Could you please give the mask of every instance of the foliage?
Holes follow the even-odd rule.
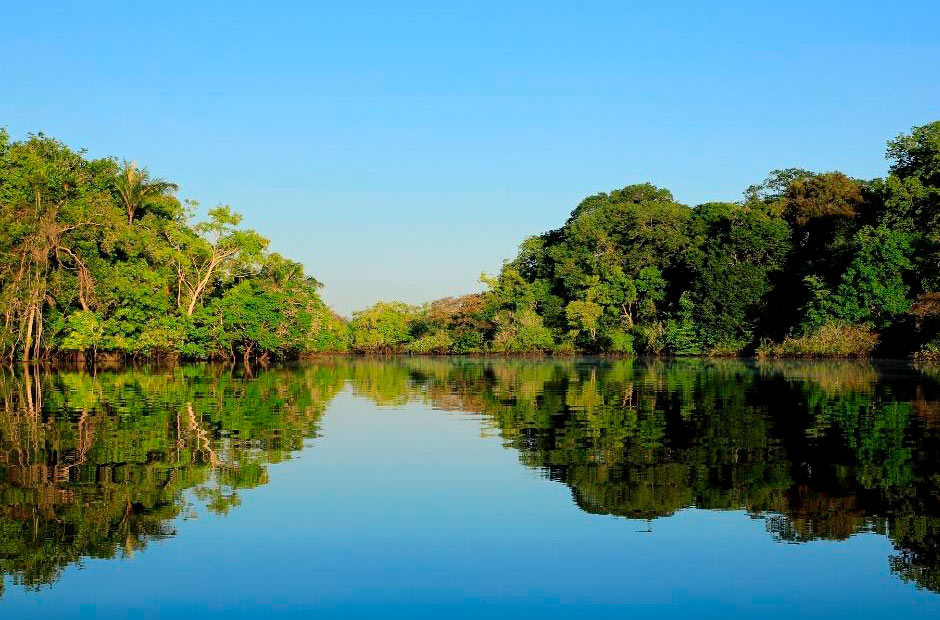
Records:
[[[75,351],[80,353],[97,348],[101,340],[103,332],[101,323],[94,313],[87,311],[79,311],[70,315],[65,322],[65,333],[61,343],[61,350],[66,351]]]
[[[643,183],[584,199],[561,228],[524,240],[515,259],[505,264],[499,275],[483,279],[489,288],[482,296],[488,312],[481,313],[484,348],[493,351],[571,351],[693,355],[703,353],[722,355],[742,354],[864,356],[877,352],[879,333],[891,334],[891,351],[916,352],[937,334],[933,323],[920,321],[912,312],[916,300],[940,287],[940,122],[917,128],[889,143],[888,157],[894,161],[887,180],[859,181],[839,172],[816,173],[797,168],[774,171],[763,183],[750,187],[741,203],[706,203],[691,209],[675,201],[670,191]],[[520,337],[522,323],[538,331],[537,343]]]
[[[686,329],[696,331],[700,342],[687,352],[717,351],[740,352],[752,346],[761,327],[761,321],[766,315],[775,277],[783,270],[792,247],[791,229],[787,221],[763,204],[740,205],[725,203],[709,203],[696,208],[690,231],[694,246],[689,255],[692,282],[688,291],[682,293],[673,323],[685,321]],[[691,305],[686,308],[681,301],[687,294]],[[682,353],[674,347],[673,352]]]
[[[864,227],[856,234],[854,256],[842,276],[841,281],[830,302],[831,316],[855,324],[874,324],[882,328],[898,316],[909,312],[912,304],[906,277],[914,267],[911,260],[913,247],[910,233],[882,228]]]
[[[438,331],[436,332],[427,334],[408,344],[407,349],[410,352],[420,354],[446,354],[451,352],[454,342],[450,335],[445,331]]]
[[[415,310],[407,305],[399,302],[380,302],[365,310],[356,312],[350,324],[351,345],[354,350],[365,353],[395,353],[403,351],[406,344],[412,339],[410,320],[415,314]]]
[[[177,186],[128,161],[119,166],[114,159],[92,159],[40,134],[14,143],[0,130],[0,314],[0,353],[5,359],[51,357],[59,353],[87,358],[99,355],[208,358],[240,355],[245,359],[296,356],[305,352],[346,349],[347,337],[344,322],[330,312],[318,296],[319,283],[305,275],[301,265],[265,251],[268,241],[255,232],[240,227],[242,217],[223,205],[209,210],[207,220],[193,221],[192,210],[199,206],[189,201],[187,210],[175,197]]]
[[[787,337],[782,343],[777,345],[766,343],[758,349],[758,357],[831,357],[850,358],[869,357],[879,342],[879,335],[869,328],[829,321],[807,335],[799,337]]]
[[[703,352],[695,320],[695,306],[689,293],[683,293],[680,299],[678,315],[667,323],[666,332],[666,339],[671,353],[678,355],[695,355]]]
[[[922,346],[919,351],[916,352],[913,357],[918,360],[925,361],[940,361],[940,336]]]
[[[866,356],[872,354],[926,351],[940,330],[937,320],[917,318],[915,302],[940,287],[940,123],[932,123],[889,142],[888,157],[893,161],[888,178],[862,182],[837,171],[818,173],[798,168],[772,171],[764,182],[749,187],[742,202],[711,202],[691,208],[676,201],[668,190],[643,183],[584,198],[561,227],[524,240],[514,260],[506,262],[498,274],[482,278],[488,288],[461,311],[451,299],[430,304],[439,310],[414,314],[410,331],[415,338],[445,343],[444,332],[451,336],[448,352],[673,354],[678,355]],[[408,351],[432,350],[429,341]]]
[[[487,353],[587,353],[699,355],[930,355],[940,331],[940,318],[922,313],[923,302],[940,290],[940,121],[911,129],[888,143],[889,170],[885,179],[858,180],[836,171],[818,173],[799,168],[775,170],[762,182],[748,188],[741,202],[711,202],[692,207],[679,203],[669,190],[644,183],[586,197],[559,228],[528,238],[495,275],[483,275],[484,292],[414,306],[387,301],[356,313],[348,323],[319,299],[319,282],[305,275],[302,265],[267,251],[268,240],[241,227],[242,217],[223,204],[207,211],[206,219],[196,221],[197,202],[177,200],[175,183],[154,177],[134,162],[88,158],[41,134],[16,142],[0,130],[0,354],[5,358],[93,357],[100,355],[264,360],[327,352],[442,354]]]
[[[596,334],[600,319],[604,309],[598,304],[592,301],[584,300],[574,300],[566,306],[566,315],[571,326],[575,332],[584,332],[589,338],[589,342],[593,342],[596,338]]]
[[[141,170],[134,161],[124,163],[114,180],[114,190],[127,212],[128,218],[128,223],[132,223],[136,216],[142,215],[145,210],[157,212],[171,217],[179,211],[179,203],[173,195],[178,189],[177,185],[164,180],[151,178],[149,171],[145,168]]]

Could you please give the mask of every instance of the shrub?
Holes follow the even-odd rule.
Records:
[[[689,293],[682,293],[679,303],[680,309],[676,318],[668,321],[666,325],[664,338],[667,347],[674,355],[696,355],[702,353],[702,348],[694,318],[695,307]]]
[[[667,345],[666,338],[666,327],[664,323],[660,321],[656,321],[649,324],[638,325],[633,328],[633,332],[637,341],[639,342],[639,349],[643,352],[648,354],[659,355],[665,350]]]
[[[484,345],[484,335],[480,331],[476,331],[472,329],[459,329],[453,336],[453,343],[451,349],[453,353],[463,354],[470,353],[479,353],[483,351]]]
[[[922,346],[920,350],[913,355],[914,359],[920,361],[940,361],[940,336],[937,336],[935,339]]]
[[[617,353],[621,354],[630,355],[634,353],[634,337],[632,333],[618,329],[607,330],[605,334],[608,343],[607,350],[613,353]]]
[[[354,313],[353,318],[349,325],[353,349],[367,353],[389,353],[397,351],[411,339],[409,321],[414,317],[415,313],[412,308],[400,302],[380,302],[367,309]]]
[[[419,354],[444,354],[449,353],[454,340],[444,331],[438,331],[438,332],[427,334],[412,342],[406,347],[409,352]]]
[[[507,353],[517,352],[526,353],[544,352],[554,349],[555,341],[551,330],[544,326],[542,318],[534,310],[526,309],[515,313],[501,313],[497,318],[496,322],[499,327],[491,345],[492,352]]]
[[[340,352],[345,352],[349,350],[350,332],[350,326],[344,319],[327,308],[323,306],[314,311],[305,348],[307,353]]]
[[[82,353],[90,349],[95,350],[102,340],[103,330],[100,319],[94,313],[87,311],[79,311],[70,315],[65,322],[65,334],[60,347],[64,351],[74,351]]]
[[[758,357],[830,357],[857,358],[870,356],[879,341],[879,334],[869,327],[849,325],[829,321],[810,334],[799,337],[788,337],[780,344],[763,341],[757,351]]]
[[[727,357],[731,357],[740,355],[747,345],[744,341],[738,340],[730,340],[717,343],[708,350],[708,355],[712,356]]]
[[[134,345],[136,353],[165,356],[172,356],[178,354],[186,338],[188,325],[184,320],[175,315],[169,315],[150,321],[141,332]]]

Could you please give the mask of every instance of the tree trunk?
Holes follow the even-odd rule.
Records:
[[[35,306],[31,304],[26,326],[26,332],[24,342],[23,362],[28,362],[30,359],[30,354],[32,346],[33,324]]]
[[[42,310],[37,303],[36,313],[34,319],[36,324],[35,331],[34,358],[38,359],[40,355],[43,332]]]
[[[196,287],[192,291],[190,302],[187,308],[187,316],[192,316],[196,305],[216,268],[221,261],[221,258],[213,257],[207,266],[206,272],[203,278],[198,283]]]
[[[622,307],[623,313],[626,320],[628,329],[632,329],[634,325],[634,321],[632,313],[632,304],[623,304]]]

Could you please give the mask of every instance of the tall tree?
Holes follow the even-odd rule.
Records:
[[[165,215],[170,214],[178,208],[179,204],[173,194],[178,190],[178,185],[160,178],[152,178],[147,168],[139,168],[136,161],[125,161],[114,181],[114,186],[127,213],[128,223],[133,223],[135,216],[139,216],[144,210],[153,210]]]
[[[32,136],[24,142],[8,143],[6,133],[0,132],[0,224],[4,233],[0,239],[0,304],[3,314],[3,325],[0,329],[0,347],[8,358],[20,353],[26,359],[37,356],[48,342],[45,331],[48,314],[68,309],[76,301],[83,310],[89,310],[94,284],[88,248],[95,246],[97,233],[111,221],[110,201],[105,182],[114,167],[109,160],[87,160],[58,141],[40,135]]]
[[[737,353],[754,343],[759,321],[768,315],[768,296],[773,288],[773,278],[784,267],[790,247],[790,229],[785,220],[760,202],[743,205],[727,203],[710,203],[697,206],[688,231],[694,244],[689,254],[689,261],[693,275],[689,304],[694,304],[694,313],[701,328],[701,335],[708,350],[726,353]],[[679,309],[682,315],[683,307],[680,302]]]
[[[167,238],[170,244],[175,250],[172,257],[177,273],[177,302],[180,308],[185,308],[186,316],[191,316],[214,278],[224,271],[233,279],[250,275],[261,267],[258,262],[269,241],[254,231],[237,229],[243,217],[225,205],[221,205],[209,211],[209,220],[194,225],[192,229],[168,231]]]

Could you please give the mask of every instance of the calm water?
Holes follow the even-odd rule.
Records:
[[[0,376],[0,618],[373,617],[716,617],[940,617],[940,368],[854,363],[749,363],[734,361],[530,361],[425,359],[338,359],[252,372],[215,366],[89,372],[8,371]]]

